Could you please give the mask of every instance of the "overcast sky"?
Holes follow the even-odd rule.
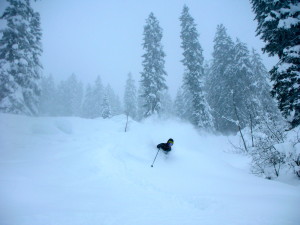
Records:
[[[135,80],[139,81],[140,77],[143,49],[142,50],[143,30],[146,18],[153,11],[163,30],[163,37],[162,42],[166,56],[165,68],[168,75],[167,82],[171,95],[174,96],[182,80],[183,67],[180,61],[182,57],[182,50],[180,46],[180,23],[179,19],[184,3],[190,8],[190,12],[196,23],[200,36],[199,41],[204,51],[203,53],[206,60],[210,60],[213,48],[213,42],[217,25],[223,23],[227,29],[228,33],[234,40],[238,38],[243,42],[247,43],[249,48],[254,48],[259,51],[265,45],[255,34],[256,24],[249,0],[192,0],[186,1],[178,0],[87,0],[82,1],[66,0],[39,0],[31,4],[40,13],[43,33],[43,52],[42,61],[44,69],[44,75],[52,74],[58,81],[75,73],[79,79],[87,83],[93,83],[96,77],[100,75],[104,84],[109,83],[122,99],[128,72],[131,72]],[[270,58],[266,55],[261,55],[268,70],[276,63],[276,58]],[[5,6],[4,0],[0,0],[1,14]]]

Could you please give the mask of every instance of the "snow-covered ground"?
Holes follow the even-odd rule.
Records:
[[[108,120],[100,119],[93,120],[77,118],[34,118],[4,114],[0,114],[0,225],[201,225],[239,225],[298,225],[300,220],[300,184],[290,184],[262,179],[249,173],[249,161],[246,157],[228,152],[231,147],[227,137],[197,133],[190,125],[174,120],[161,121],[156,119],[147,120],[142,123],[130,122],[128,132],[124,132],[126,117],[120,116]],[[153,168],[150,167],[157,151],[155,146],[161,142],[166,142],[168,138],[173,138],[175,142],[172,152],[166,157],[163,153],[159,154]]]

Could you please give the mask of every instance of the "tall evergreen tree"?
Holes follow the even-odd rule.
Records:
[[[283,114],[289,121],[292,127],[297,127],[300,123],[300,60],[300,13],[299,0],[280,0],[276,1],[268,0],[251,0],[253,10],[257,16],[255,18],[258,22],[257,33],[266,44],[262,51],[269,53],[272,56],[277,55],[280,60],[273,68],[270,72],[273,83],[272,94],[278,101],[279,108]]]
[[[190,14],[187,6],[184,6],[182,14],[180,18],[181,24],[181,40],[182,38],[181,46],[183,49],[183,54],[184,58],[182,61],[185,70],[183,80],[183,95],[186,101],[192,103],[187,109],[186,115],[191,122],[198,127],[212,129],[214,125],[210,111],[210,108],[206,100],[203,88],[204,71],[203,64],[204,59],[202,53],[203,51],[200,44],[198,39],[199,35],[196,28],[196,24]]]
[[[7,112],[12,112],[15,110],[16,112],[20,111],[17,109],[22,109],[23,107],[21,103],[18,103],[14,97],[15,92],[18,86],[11,75],[9,73],[9,64],[6,60],[2,59],[0,59],[0,111]]]
[[[39,58],[42,52],[40,40],[41,42],[40,16],[31,7],[29,0],[7,0],[9,4],[0,18],[7,21],[7,27],[1,31],[2,35],[0,42],[0,64],[2,68],[0,71],[0,85],[1,89],[0,98],[0,110],[5,112],[18,113],[22,113],[30,115],[38,115],[38,97],[40,93],[39,81],[41,77],[41,71],[42,67]]]
[[[152,12],[146,20],[146,24],[144,27],[143,49],[145,50],[145,54],[143,56],[143,72],[141,72],[141,84],[143,88],[141,90],[143,91],[142,96],[146,105],[142,106],[145,108],[145,113],[144,117],[159,113],[161,108],[161,101],[160,97],[162,92],[168,88],[165,82],[165,76],[167,75],[164,69],[165,59],[164,61],[165,54],[161,42],[162,36],[162,28],[158,25],[160,24]]]
[[[93,92],[92,88],[90,84],[88,84],[86,88],[85,94],[82,106],[81,115],[82,116],[86,118],[93,118],[94,116],[94,111],[93,113],[94,106],[93,97]]]
[[[145,99],[143,97],[143,92],[144,94],[143,87],[144,86],[140,85],[138,90],[137,101],[137,120],[140,121],[144,118],[144,116],[146,113],[146,108],[144,107],[146,103],[145,104]]]
[[[112,116],[111,111],[111,107],[108,95],[108,92],[106,88],[104,95],[101,107],[102,109],[101,115],[103,119],[110,118]]]
[[[272,97],[270,92],[271,88],[270,84],[270,77],[268,72],[265,66],[262,61],[261,57],[254,48],[252,51],[250,57],[251,65],[253,76],[253,80],[256,96],[257,97],[252,100],[256,101],[258,107],[257,108],[258,114],[262,115],[263,114],[268,113],[279,116],[278,113],[278,109],[275,101]]]
[[[136,91],[135,82],[132,78],[131,72],[130,74],[129,72],[128,77],[126,83],[124,97],[124,106],[125,114],[133,118],[134,119],[136,119],[137,113],[137,95]]]
[[[177,92],[174,104],[175,110],[175,115],[180,118],[185,118],[185,117],[184,113],[185,115],[186,108],[185,104],[186,102],[184,101],[182,88],[179,88]]]
[[[41,92],[39,100],[39,111],[40,115],[55,116],[56,114],[57,105],[56,96],[56,89],[54,80],[52,75],[50,75],[46,77],[42,77],[41,82]]]
[[[94,106],[92,112],[93,110],[93,118],[101,117],[102,115],[102,106],[104,95],[104,88],[102,83],[101,78],[100,76],[97,76],[93,89],[93,98]]]
[[[162,93],[161,98],[162,107],[161,108],[161,112],[162,116],[166,117],[167,118],[168,118],[173,115],[174,115],[175,111],[173,105],[174,105],[171,97],[169,93],[167,92],[169,91],[166,91]]]
[[[208,79],[209,101],[212,106],[216,122],[217,130],[224,133],[229,132],[236,132],[238,124],[242,128],[250,123],[250,116],[252,119],[252,123],[258,122],[267,113],[271,113],[276,114],[276,109],[274,112],[274,104],[268,93],[267,73],[259,55],[254,50],[251,56],[246,44],[238,40],[234,44],[226,33],[226,29],[223,25],[219,25],[217,30],[213,55],[214,56],[211,70]]]
[[[83,86],[82,82],[78,80],[75,74],[72,74],[67,80],[68,90],[69,90],[69,94],[70,98],[69,97],[70,104],[70,108],[71,116],[80,116],[82,103],[83,99]]]
[[[80,116],[83,96],[83,87],[81,82],[77,80],[76,74],[72,74],[67,80],[61,81],[61,82],[58,88],[57,93],[58,109],[59,115],[66,116]]]
[[[258,99],[254,97],[257,95],[255,85],[256,79],[255,81],[250,59],[250,53],[246,44],[237,39],[236,43],[234,47],[234,57],[232,63],[229,65],[226,80],[226,85],[225,91],[228,91],[227,94],[232,93],[231,99],[233,106],[229,115],[233,115],[231,118],[239,123],[239,126],[244,127],[249,123],[249,115],[251,106],[257,105],[257,102],[254,102],[253,99]],[[238,115],[235,114],[238,113]]]
[[[212,109],[213,116],[215,121],[215,126],[216,130],[223,133],[236,131],[236,125],[233,119],[234,117],[232,109],[233,109],[233,101],[231,92],[231,88],[228,83],[229,82],[228,77],[230,76],[229,71],[230,66],[233,64],[234,58],[234,43],[231,38],[227,33],[226,28],[222,24],[217,26],[216,34],[214,40],[214,45],[213,58],[209,76],[208,75],[207,79],[208,101]]]
[[[66,80],[62,80],[58,85],[56,94],[57,104],[57,115],[62,116],[71,116],[70,99],[71,98],[69,88],[68,89],[68,84]]]
[[[112,116],[118,115],[122,113],[122,108],[120,100],[118,94],[117,96],[113,90],[110,85],[107,85],[106,90],[105,90],[107,95],[110,106],[111,117]]]

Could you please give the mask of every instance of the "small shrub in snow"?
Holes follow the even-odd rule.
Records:
[[[249,133],[246,128],[244,132],[248,137],[247,139],[251,140],[251,145],[249,153],[252,158],[251,167],[251,172],[258,175],[263,176],[269,179],[279,176],[281,170],[287,167],[287,156],[286,152],[282,150],[281,145],[286,142],[287,136],[285,129],[285,125],[282,121],[277,118],[269,116],[264,117],[266,118],[262,118],[261,122],[254,127]]]
[[[266,178],[267,177],[271,178],[275,176],[278,177],[281,169],[284,167],[286,160],[285,162],[286,155],[278,150],[274,145],[269,146],[265,145],[264,146],[258,147],[254,149],[254,150],[251,154],[252,158],[251,169],[252,173],[260,175],[264,174]]]
[[[290,152],[287,156],[288,161],[287,159],[287,161],[289,166],[300,179],[300,154],[295,151],[296,152]]]
[[[287,150],[287,162],[289,166],[300,179],[300,128],[297,128],[289,132],[290,136],[290,141],[291,145]]]
[[[300,128],[289,131],[285,131],[286,125],[276,118],[272,118],[268,117],[263,120],[251,130],[251,133],[249,128],[244,129],[243,132],[247,138],[248,142],[251,143],[251,147],[248,145],[249,153],[252,158],[251,167],[251,173],[258,175],[263,176],[268,179],[271,179],[279,176],[281,171],[283,170],[287,173],[294,173],[300,178]]]

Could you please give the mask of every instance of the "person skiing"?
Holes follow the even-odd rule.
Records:
[[[168,143],[161,143],[157,145],[158,150],[159,149],[162,149],[166,155],[168,153],[172,150],[171,149],[172,145],[173,147],[174,141],[171,137],[167,142]]]

